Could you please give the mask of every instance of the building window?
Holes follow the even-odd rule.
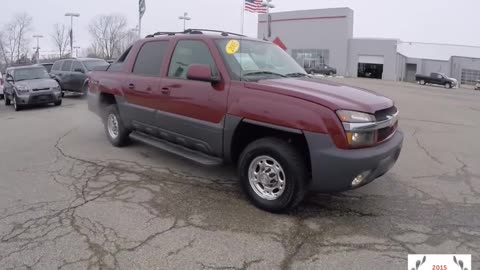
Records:
[[[471,85],[475,85],[478,80],[480,80],[480,70],[462,69],[461,80],[461,84]]]
[[[321,65],[328,65],[329,63],[329,50],[327,49],[293,49],[292,52],[292,56],[302,67],[307,68],[315,67]]]

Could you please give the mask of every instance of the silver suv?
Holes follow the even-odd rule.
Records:
[[[5,105],[13,105],[15,111],[20,111],[25,105],[44,104],[52,103],[56,106],[62,105],[61,89],[59,85],[55,80],[51,79],[44,66],[23,66],[21,67],[13,67],[6,70],[4,90],[5,100]]]

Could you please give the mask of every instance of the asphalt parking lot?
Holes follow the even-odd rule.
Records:
[[[138,143],[122,149],[112,147],[107,140],[100,120],[88,111],[85,100],[77,97],[66,97],[61,108],[43,107],[16,112],[0,104],[0,269],[403,269],[407,268],[407,253],[472,254],[474,267],[479,265],[480,233],[480,92],[462,89],[448,89],[404,83],[354,79],[332,79],[374,90],[394,99],[400,110],[400,127],[405,133],[404,147],[398,163],[389,173],[366,187],[342,194],[313,194],[294,212],[283,215],[274,215],[256,209],[246,200],[237,183],[234,171],[230,168],[205,168]]]

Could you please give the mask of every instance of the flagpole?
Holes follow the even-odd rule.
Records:
[[[142,28],[142,16],[139,12],[139,16],[138,31],[139,36],[140,40],[142,38],[141,34]]]
[[[244,32],[244,23],[245,7],[245,0],[241,0],[242,4],[241,13],[241,33],[243,36]]]

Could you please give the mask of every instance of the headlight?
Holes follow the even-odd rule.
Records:
[[[362,122],[363,126],[368,127],[370,123],[374,126],[376,120],[375,116],[371,114],[361,112],[344,110],[338,110],[336,113],[344,126],[346,134],[347,141],[350,146],[355,147],[360,147],[369,146],[375,144],[377,140],[377,131],[366,128],[365,130],[358,129],[352,128]]]
[[[61,91],[61,87],[58,85],[53,87],[52,86],[52,90],[55,92],[60,92]]]
[[[342,122],[354,123],[375,122],[375,116],[370,114],[360,112],[343,110],[338,110],[337,113],[338,116]]]
[[[346,131],[347,140],[350,146],[355,147],[359,147],[372,145],[376,143],[377,137],[377,133],[376,131],[372,131],[354,132],[348,131],[347,133]]]
[[[15,86],[17,93],[21,95],[21,94],[25,94],[29,93],[30,89],[27,86],[23,85],[19,85]]]

